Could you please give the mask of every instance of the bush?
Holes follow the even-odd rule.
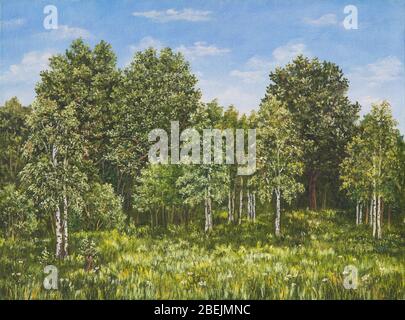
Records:
[[[122,199],[114,193],[112,186],[108,184],[93,183],[90,187],[89,191],[83,196],[84,203],[84,207],[81,212],[76,214],[73,220],[73,228],[77,231],[81,230],[92,231],[116,229],[120,229],[124,226],[125,216],[122,210]]]
[[[0,226],[1,234],[5,237],[15,237],[30,236],[37,228],[36,210],[35,210],[33,202],[27,198],[25,194],[18,190],[17,190],[15,185],[11,184],[6,186],[0,190]]]

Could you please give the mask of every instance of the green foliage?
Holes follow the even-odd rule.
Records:
[[[93,183],[90,186],[88,191],[83,195],[83,200],[84,206],[80,211],[76,213],[72,220],[73,230],[80,231],[84,230],[87,231],[93,231],[117,229],[121,229],[124,227],[126,218],[122,210],[122,198],[116,195],[111,185],[106,184]]]
[[[278,193],[285,200],[289,202],[301,192],[303,191],[303,185],[299,182],[298,178],[302,175],[304,166],[302,160],[302,146],[299,140],[291,114],[285,106],[274,97],[262,103],[258,116],[258,135],[259,139],[258,146],[258,162],[261,185],[260,191],[263,201],[271,201],[273,193]]]
[[[345,146],[352,136],[360,107],[357,103],[353,104],[348,100],[347,93],[349,84],[342,71],[336,64],[325,61],[321,62],[316,58],[311,60],[302,56],[299,56],[289,64],[270,73],[271,82],[267,89],[265,100],[274,97],[286,105],[292,116],[302,144],[304,153],[303,160],[305,164],[305,172],[308,179],[308,187],[311,209],[316,209],[316,186],[318,178],[329,177],[338,177],[338,167],[344,156]]]
[[[354,200],[368,200],[373,192],[388,202],[392,202],[395,198],[395,187],[398,183],[399,176],[397,169],[401,166],[400,153],[399,132],[396,128],[397,123],[392,116],[390,105],[386,102],[382,103],[373,105],[371,112],[365,116],[360,125],[360,132],[352,140],[348,145],[346,152],[348,156],[343,161],[341,167],[341,178],[343,182],[342,187],[347,190]]]
[[[25,163],[21,155],[27,138],[28,132],[25,121],[27,116],[30,112],[30,108],[23,107],[15,96],[8,101],[6,101],[4,107],[0,107],[0,186],[10,183],[18,183],[18,175]]]
[[[16,189],[15,185],[8,185],[0,189],[0,229],[3,237],[12,237],[10,238],[18,237],[29,238],[37,229],[36,209],[33,202],[26,197],[22,192]]]
[[[190,124],[190,116],[198,106],[201,93],[196,87],[197,79],[191,72],[189,65],[179,53],[175,53],[169,48],[164,49],[159,52],[151,48],[141,52],[136,53],[132,62],[123,72],[121,82],[115,92],[116,101],[114,105],[115,109],[112,115],[114,126],[110,131],[111,143],[108,156],[120,170],[121,182],[117,187],[127,190],[126,198],[132,197],[132,181],[146,163],[148,150],[150,146],[148,139],[148,133],[152,130],[158,128],[170,131],[170,120],[179,121],[181,131]]]
[[[32,112],[28,118],[28,123],[30,131],[30,135],[26,145],[25,152],[28,162],[21,173],[23,182],[27,191],[32,197],[38,206],[47,213],[52,212],[63,203],[63,194],[69,194],[70,209],[77,210],[82,206],[82,191],[87,188],[86,174],[83,172],[82,159],[82,138],[76,131],[78,123],[75,113],[74,105],[70,105],[63,109],[59,109],[54,102],[47,100],[38,100],[33,105]]]

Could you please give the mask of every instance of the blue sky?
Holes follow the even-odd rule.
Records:
[[[269,72],[277,66],[285,64],[299,53],[337,63],[351,82],[349,96],[363,105],[363,112],[369,110],[371,103],[384,99],[389,100],[393,107],[395,117],[400,123],[401,132],[405,134],[405,96],[404,47],[405,1],[399,0],[334,1],[318,0],[249,0],[198,1],[92,0],[0,0],[1,7],[0,62],[0,104],[16,94],[25,104],[32,102],[34,95],[34,87],[40,71],[46,68],[49,55],[66,50],[73,38],[82,37],[92,46],[103,39],[112,44],[117,55],[120,67],[124,67],[131,59],[135,51],[152,46],[159,48],[169,46],[185,55],[199,79],[199,84],[205,100],[216,98],[224,105],[233,104],[242,111],[256,109],[267,85]],[[43,11],[46,5],[55,5],[58,10],[58,30],[46,30],[43,26],[45,15]],[[346,30],[342,23],[346,16],[343,9],[347,5],[355,5],[358,11],[358,30]]]

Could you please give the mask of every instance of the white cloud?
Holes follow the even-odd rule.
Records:
[[[14,18],[16,19],[4,20],[0,21],[0,27],[3,28],[15,28],[23,26],[26,22],[26,20],[22,18]]]
[[[66,25],[59,25],[57,29],[53,29],[48,31],[45,31],[38,34],[36,36],[47,40],[56,41],[71,40],[79,38],[87,39],[91,37],[91,33],[87,30],[82,28],[76,27],[70,27]]]
[[[377,86],[382,84],[386,82],[393,81],[399,79],[403,73],[404,67],[401,61],[397,57],[390,56],[377,60],[376,62],[355,68],[349,75],[349,77],[359,81],[366,81],[368,86]]]
[[[0,104],[3,104],[5,100],[9,99],[14,96],[18,97],[22,103],[27,104],[31,103],[33,100],[35,95],[34,88],[35,84],[39,79],[40,72],[47,69],[49,64],[49,58],[55,53],[51,50],[47,51],[32,51],[25,54],[19,63],[10,65],[9,68],[0,74]]]
[[[182,21],[197,22],[206,21],[210,20],[211,11],[203,11],[191,9],[175,10],[177,9],[169,9],[162,11],[156,11],[156,10],[141,12],[133,12],[133,16],[146,18],[156,22],[164,23],[174,21]]]
[[[258,89],[255,84],[252,88],[250,85],[242,85],[238,82],[232,81],[232,79],[218,79],[207,78],[200,76],[199,79],[199,86],[202,91],[202,97],[203,101],[208,102],[217,99],[221,105],[226,106],[233,105],[238,108],[239,111],[244,112],[249,112],[257,107],[264,93],[263,88]]]
[[[49,59],[52,55],[52,52],[47,52],[32,51],[25,54],[24,55],[21,61],[17,64],[10,65],[9,69],[0,75],[0,83],[3,84],[31,83],[32,83],[38,80],[40,71],[47,69],[48,65]]]
[[[230,73],[231,76],[236,77],[240,79],[246,83],[259,83],[265,81],[270,71],[274,69],[279,66],[282,66],[288,63],[292,60],[297,56],[301,54],[308,56],[312,56],[310,52],[307,48],[305,44],[292,42],[285,45],[278,47],[272,51],[272,58],[265,58],[257,56],[253,56],[246,62],[244,70],[232,70]]]
[[[312,55],[311,54],[307,49],[305,44],[301,43],[290,43],[283,46],[281,46],[277,48],[273,51],[273,56],[275,64],[278,66],[286,64],[292,60],[296,57],[301,54],[308,56]]]
[[[138,43],[130,46],[131,52],[133,52],[142,51],[151,47],[156,49],[159,50],[163,48],[164,46],[162,42],[161,41],[149,36],[142,38]]]
[[[230,73],[231,76],[238,78],[247,83],[255,83],[262,80],[264,72],[262,70],[248,71],[232,70]]]
[[[347,75],[350,82],[349,97],[354,101],[358,101],[363,107],[362,112],[363,114],[369,111],[373,103],[377,103],[383,100],[387,100],[392,105],[394,117],[400,121],[400,127],[403,133],[405,133],[405,97],[404,92],[405,84],[404,65],[397,57],[389,56],[376,60],[375,62],[353,68]]]
[[[305,22],[310,25],[317,26],[323,26],[336,25],[338,22],[337,16],[334,14],[329,13],[331,14],[326,14],[316,19],[312,19],[308,18],[304,19]]]
[[[203,42],[199,41],[201,42],[196,42],[191,46],[186,46],[182,45],[176,48],[175,50],[183,53],[186,58],[191,59],[191,60],[199,57],[214,56],[222,55],[230,52],[230,50],[226,48],[219,48],[213,45],[208,45],[207,43]]]

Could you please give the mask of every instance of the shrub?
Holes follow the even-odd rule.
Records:
[[[80,230],[93,231],[116,229],[120,229],[124,226],[125,216],[122,210],[122,199],[114,193],[112,186],[108,184],[93,183],[90,187],[88,192],[83,196],[84,206],[81,212],[76,214],[73,220],[73,229]]]
[[[0,190],[0,229],[3,236],[8,237],[15,237],[30,236],[37,228],[36,212],[32,201],[27,198],[25,194],[18,190],[17,190],[15,185],[11,184],[6,186]]]

